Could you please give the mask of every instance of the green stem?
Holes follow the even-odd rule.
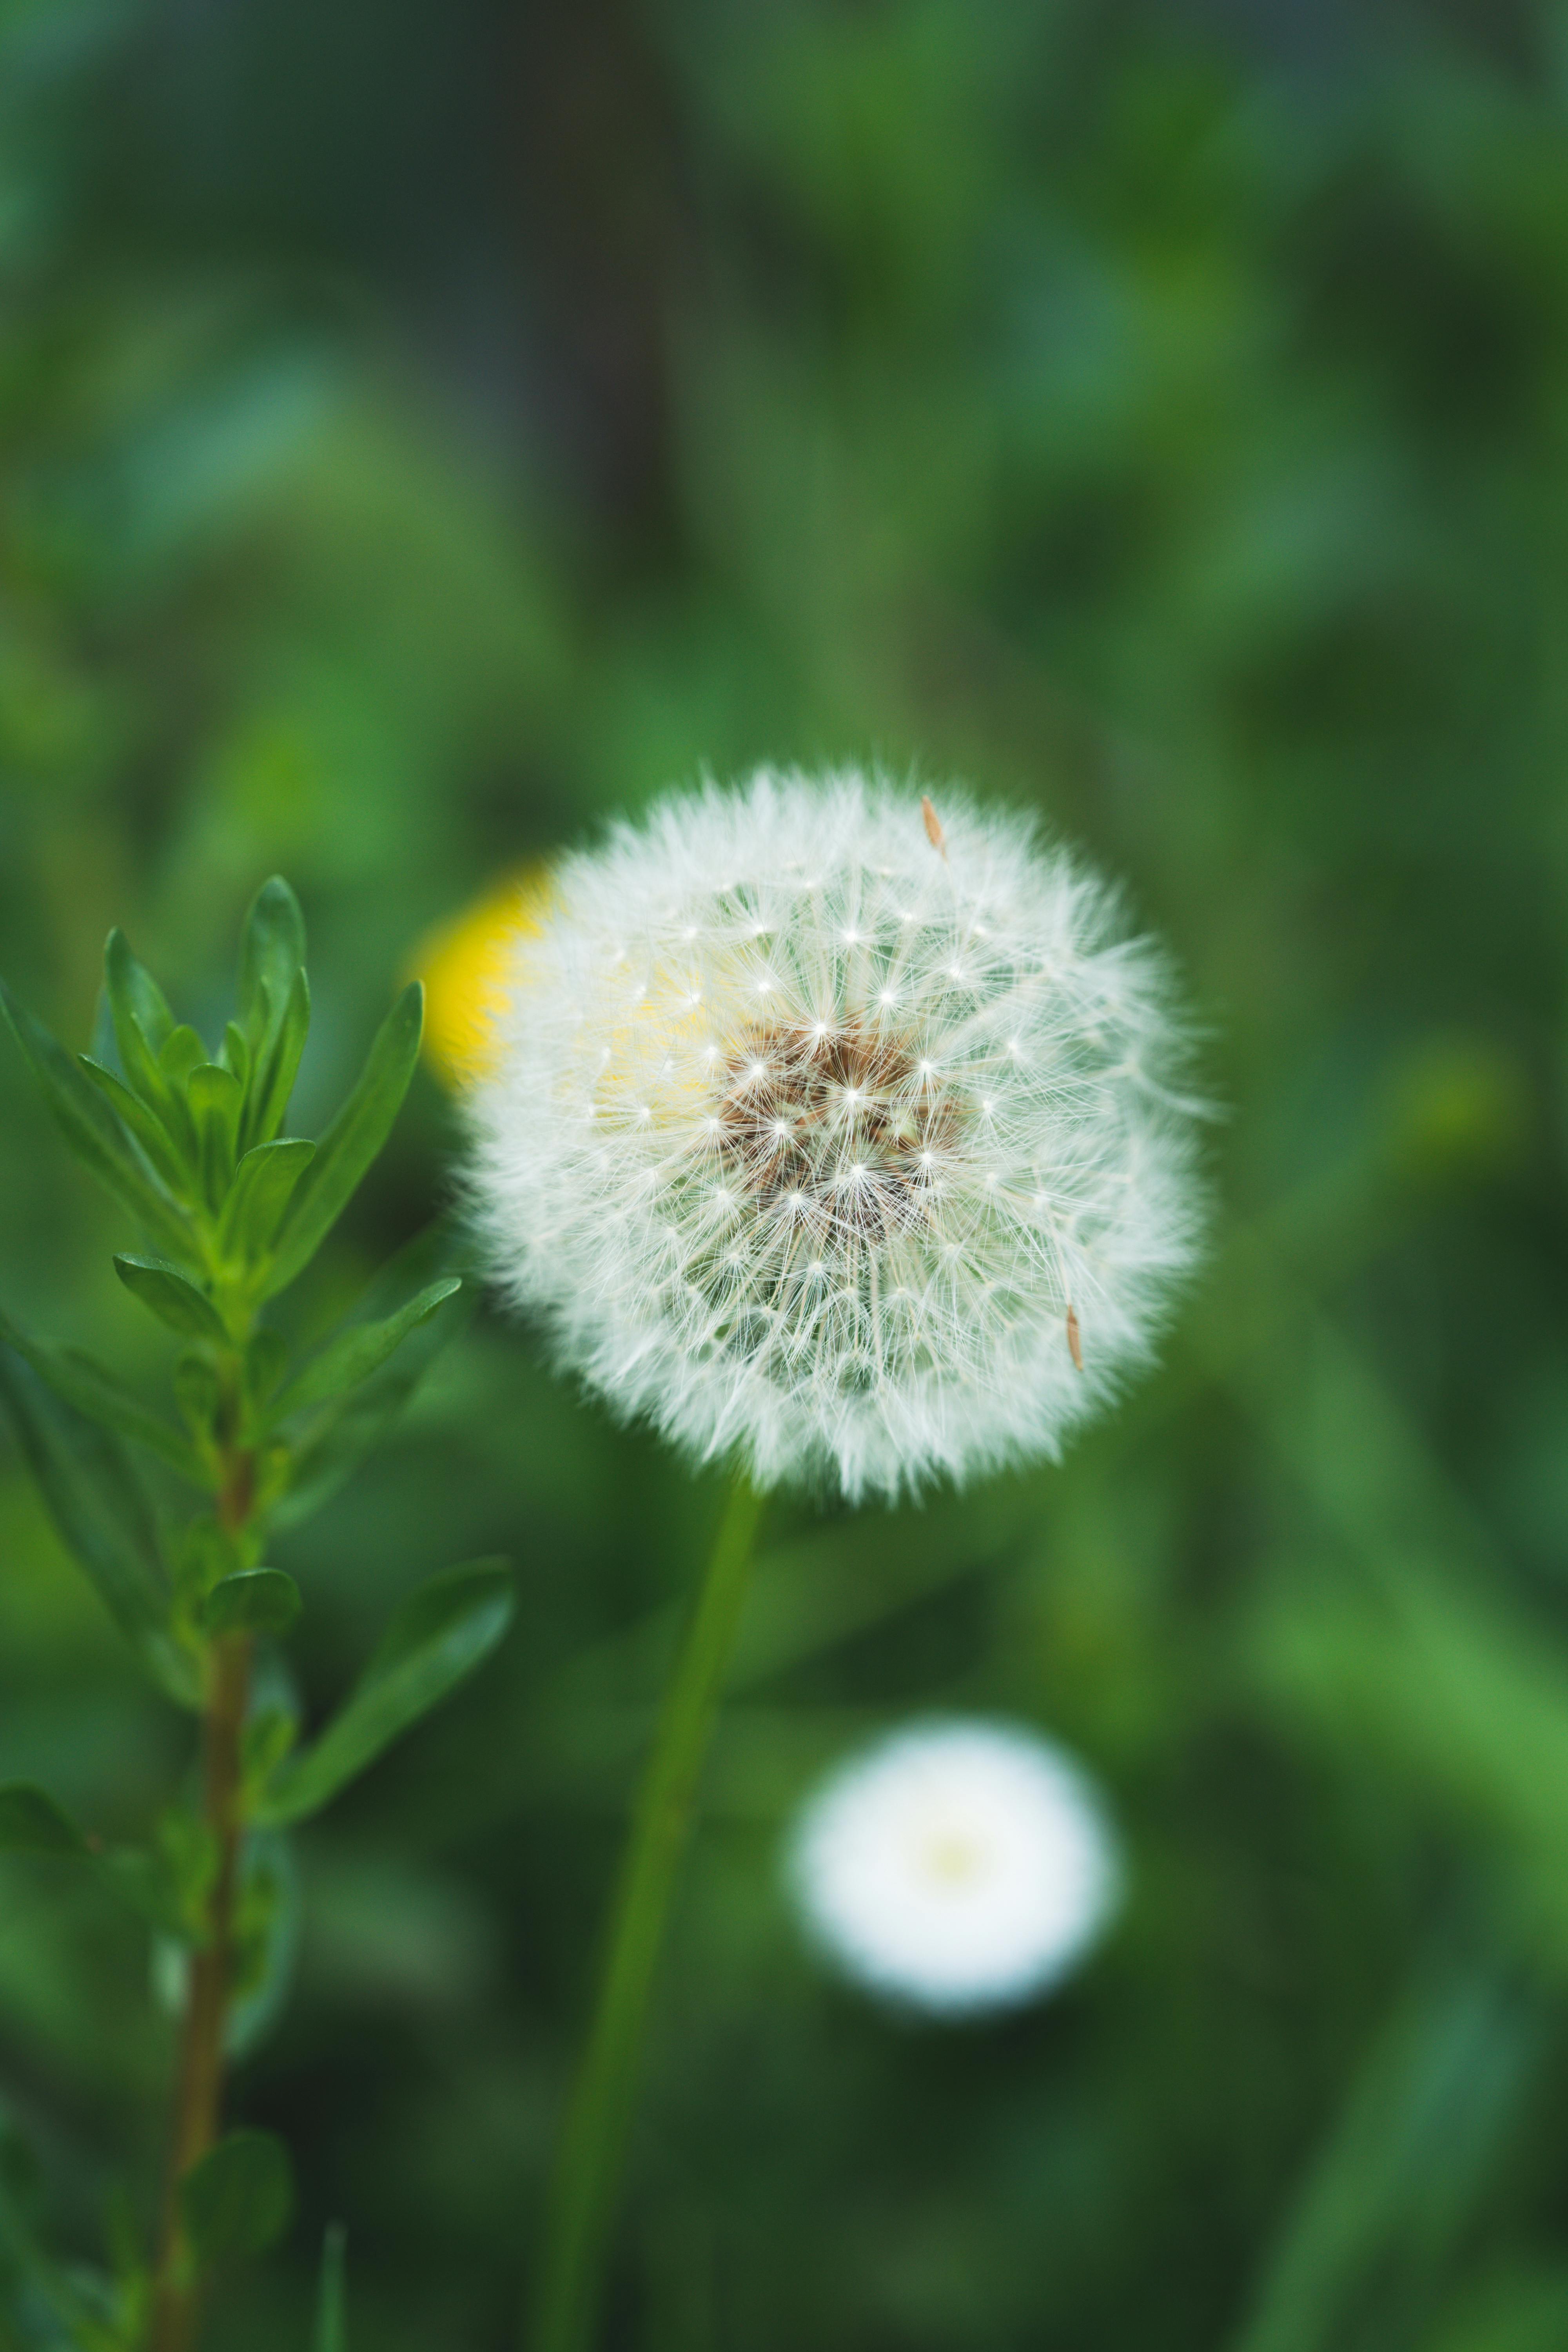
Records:
[[[242,1806],[242,1741],[249,1698],[253,1644],[248,1636],[227,1635],[213,1643],[208,1653],[203,1728],[204,1815],[214,1842],[217,1865],[208,1905],[207,1940],[192,1955],[181,2033],[178,2077],[164,2195],[162,2241],[151,2326],[151,2352],[188,2352],[199,2324],[201,2283],[192,2270],[181,2224],[180,2185],[184,2176],[214,2145],[221,2128],[227,2021],[233,1988],[235,1928],[245,1827]],[[218,1520],[232,1538],[245,1535],[255,1506],[254,1459],[248,1452],[226,1445],[222,1454],[216,1498]]]
[[[593,2026],[572,2095],[552,2187],[542,2284],[536,2310],[535,2352],[581,2352],[591,2339],[602,2270],[636,2096],[638,2063],[649,1998],[678,1868],[687,1841],[695,1796],[744,1598],[762,1498],[742,1475],[731,1494],[674,1673],[667,1687],[617,1885]]]
[[[217,1870],[210,1903],[210,1940],[193,1956],[181,2039],[180,2065],[165,2197],[163,2235],[152,2333],[154,2352],[187,2352],[198,2317],[199,2283],[189,2272],[181,2231],[179,2190],[182,2179],[213,2146],[220,2130],[226,2022],[232,1987],[234,1927],[243,1831],[239,1810],[241,1742],[249,1691],[251,1641],[246,1636],[228,1636],[215,1644],[204,1740],[205,1816],[216,1846]]]

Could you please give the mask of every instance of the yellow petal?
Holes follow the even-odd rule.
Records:
[[[495,1024],[508,1001],[507,977],[516,941],[539,933],[552,894],[549,869],[541,864],[514,871],[457,914],[425,934],[409,962],[410,974],[424,982],[426,992],[425,1051],[446,1083],[461,1088],[486,1075],[496,1058]]]

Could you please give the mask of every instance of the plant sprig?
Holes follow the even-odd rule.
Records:
[[[401,1606],[338,1716],[300,1752],[296,1717],[254,1675],[258,1645],[287,1634],[302,1604],[294,1579],[265,1559],[270,1534],[316,1509],[378,1436],[463,1313],[462,1279],[444,1264],[439,1234],[405,1251],[376,1286],[375,1312],[348,1320],[297,1362],[268,1305],[306,1271],[386,1141],[413,1076],[422,1032],[421,989],[405,989],[377,1031],[360,1077],[318,1139],[284,1131],[310,1014],[303,919],[292,890],[275,877],[252,901],[242,937],[236,1012],[215,1052],[184,1023],[117,929],[105,948],[105,1003],[114,1054],[71,1055],[0,982],[0,1004],[67,1142],[134,1223],[143,1245],[113,1258],[120,1282],[179,1339],[167,1412],[83,1351],[38,1340],[0,1314],[0,1399],[58,1529],[160,1691],[201,1717],[201,1798],[169,1805],[142,1845],[106,1849],[38,1788],[0,1788],[0,1852],[46,1854],[95,1872],[152,1929],[180,1996],[181,2052],[167,2183],[156,2246],[121,2245],[111,2273],[69,2291],[0,2197],[0,2316],[47,2310],[57,2343],[76,2352],[187,2352],[212,2274],[264,2247],[286,2224],[292,2199],[287,2152],[267,2133],[221,2131],[226,2062],[279,2002],[292,1944],[288,1830],[316,1813],[488,1655],[507,1630],[512,1597],[504,1562],[474,1562],[431,1580]],[[181,1512],[165,1499],[173,1481],[197,1498]]]

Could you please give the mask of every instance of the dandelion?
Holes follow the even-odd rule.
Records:
[[[1121,931],[1114,896],[1066,853],[1042,848],[1029,822],[943,793],[940,807],[849,772],[820,781],[763,771],[740,791],[679,794],[557,870],[550,909],[515,940],[488,1072],[474,1090],[474,1197],[500,1277],[517,1301],[547,1312],[564,1360],[620,1411],[646,1416],[700,1458],[737,1457],[759,1485],[830,1479],[853,1499],[1059,1451],[1063,1439],[1147,1354],[1170,1286],[1194,1255],[1191,1104],[1175,1083],[1181,1046],[1160,957]]]
[[[841,1766],[805,1807],[792,1841],[788,1875],[813,1937],[847,1973],[884,1995],[939,2015],[957,2016],[1017,2004],[1046,1991],[1082,1958],[1106,1925],[1115,1902],[1119,1873],[1102,1809],[1081,1771],[1055,1746],[1028,1730],[984,1720],[948,1719],[906,1727]]]
[[[552,872],[548,904],[529,906],[500,965],[484,965],[492,999],[470,1089],[470,1200],[500,1279],[516,1303],[545,1313],[564,1361],[623,1414],[645,1416],[700,1460],[731,1459],[736,1481],[660,1712],[618,1884],[593,2023],[563,2128],[540,2277],[536,2352],[583,2352],[590,2337],[657,1956],[742,1599],[764,1489],[793,1480],[886,1496],[1059,1449],[1067,1434],[1147,1353],[1171,1286],[1194,1251],[1190,1102],[1179,1090],[1180,1041],[1159,956],[1123,933],[1111,893],[1019,816],[982,810],[953,791],[935,803],[850,771],[820,780],[763,770],[739,791],[679,793]],[[994,1735],[947,1853],[953,1887],[938,1896],[908,1877],[882,1925],[903,1919],[907,1948],[859,1939],[889,1983],[950,2007],[1022,1996],[1073,1948],[1066,1894],[1045,1857],[1067,1853],[1064,1819],[1047,1815],[1039,1756],[997,1763]]]

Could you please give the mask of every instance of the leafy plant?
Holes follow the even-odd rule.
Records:
[[[279,2005],[292,1938],[284,1931],[289,1874],[280,1844],[482,1661],[505,1633],[512,1605],[506,1565],[486,1560],[437,1576],[403,1604],[340,1714],[301,1751],[295,1713],[257,1663],[300,1613],[298,1585],[265,1558],[271,1531],[320,1504],[379,1433],[462,1311],[460,1277],[442,1269],[439,1234],[406,1253],[386,1277],[406,1292],[391,1312],[350,1321],[296,1362],[268,1305],[305,1272],[386,1139],[415,1070],[423,1017],[420,989],[405,989],[382,1024],[357,1083],[314,1141],[283,1132],[310,1014],[303,921],[292,890],[274,877],[256,896],[243,931],[237,1008],[216,1054],[174,1013],[118,930],[106,947],[104,1051],[72,1056],[5,991],[4,1011],[65,1138],[138,1227],[143,1246],[113,1259],[118,1279],[178,1338],[170,1414],[80,1350],[42,1342],[0,1316],[0,1398],[59,1530],[158,1688],[200,1720],[199,1793],[172,1801],[142,1846],[108,1849],[37,1787],[0,1788],[0,1852],[50,1853],[95,1872],[149,1924],[180,1988],[181,2032],[165,2192],[157,2243],[122,2250],[111,2277],[83,2279],[51,2264],[7,2176],[0,2173],[0,2308],[23,2339],[95,2352],[186,2352],[213,2274],[265,2249],[287,2226],[293,2193],[287,2151],[269,2133],[222,2129],[226,2064]],[[341,2244],[332,2241],[324,2281],[321,2340],[342,2342]]]

